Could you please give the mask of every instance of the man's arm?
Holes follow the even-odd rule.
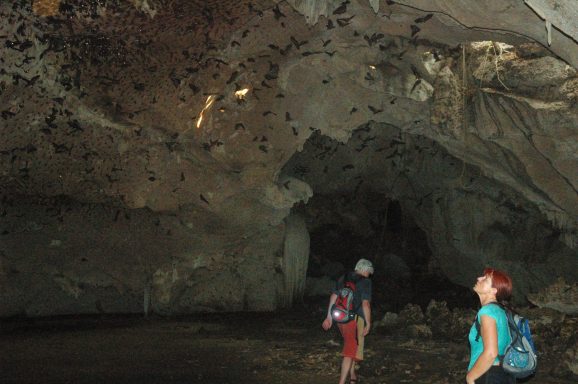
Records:
[[[364,337],[365,336],[369,333],[371,326],[371,308],[370,301],[368,300],[363,300],[362,303],[362,310],[364,315],[365,321],[365,325],[363,333]]]
[[[333,292],[330,297],[329,304],[327,310],[327,314],[326,318],[323,323],[322,326],[324,330],[327,330],[331,328],[333,321],[331,315],[331,308],[335,302],[337,298],[337,295]]]

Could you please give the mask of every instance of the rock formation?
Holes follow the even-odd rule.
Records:
[[[355,205],[336,207],[340,225],[364,236],[373,230],[368,224],[375,203],[394,198],[425,234],[434,260],[448,279],[467,287],[486,264],[509,270],[515,278],[517,299],[545,287],[561,276],[571,283],[578,279],[578,108],[578,92],[576,30],[568,17],[578,8],[564,1],[564,13],[546,1],[505,1],[495,10],[474,1],[251,1],[45,1],[0,3],[0,99],[2,107],[0,123],[0,316],[114,312],[188,313],[198,311],[272,310],[290,305],[304,293],[310,233],[319,224],[314,205],[355,197]]]

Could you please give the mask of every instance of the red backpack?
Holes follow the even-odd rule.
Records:
[[[355,281],[350,278],[349,274],[344,276],[343,287],[337,291],[337,298],[331,309],[331,316],[334,321],[338,323],[346,323],[354,319],[357,309],[354,305],[354,299],[356,287],[356,282],[360,280]]]

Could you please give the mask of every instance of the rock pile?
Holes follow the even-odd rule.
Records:
[[[374,322],[374,327],[380,333],[401,335],[424,341],[430,339],[467,345],[467,336],[475,316],[475,310],[459,308],[449,309],[446,302],[431,300],[424,313],[418,305],[409,304],[398,313],[387,312],[382,319]],[[517,311],[523,316],[529,319],[534,342],[538,352],[540,369],[548,371],[549,376],[567,378],[578,374],[578,317],[560,312],[549,308],[521,308]]]

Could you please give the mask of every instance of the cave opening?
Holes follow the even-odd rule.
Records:
[[[376,268],[372,278],[374,293],[374,305],[382,312],[388,311],[397,312],[409,304],[417,304],[425,310],[431,300],[444,301],[451,307],[472,307],[476,304],[471,290],[451,282],[441,271],[428,245],[427,235],[409,214],[404,214],[401,202],[380,194],[374,193],[367,196],[360,203],[346,196],[315,196],[309,204],[298,207],[296,211],[303,215],[311,229],[310,234],[311,244],[307,276],[310,286],[316,281],[332,281],[322,286],[326,288],[348,270],[352,269],[358,259],[363,258],[371,260]],[[349,202],[356,207],[349,210],[326,214],[323,220],[327,220],[328,215],[334,220],[315,223],[314,213],[336,202]],[[338,217],[342,216],[361,220],[353,215],[360,211],[369,213],[365,217],[368,221],[365,225],[355,226],[352,222]],[[317,290],[313,293],[321,295],[323,291]]]
[[[398,311],[410,303],[426,308],[431,300],[444,301],[451,307],[472,307],[476,305],[469,281],[461,284],[447,274],[447,259],[440,259],[439,237],[431,218],[438,214],[443,217],[448,207],[443,205],[446,186],[465,179],[472,180],[480,174],[478,170],[449,154],[443,148],[424,137],[402,134],[398,128],[369,121],[356,129],[349,140],[344,144],[317,132],[308,139],[301,152],[295,154],[284,167],[283,174],[306,182],[311,185],[313,197],[306,203],[300,203],[292,212],[305,218],[310,237],[310,254],[307,275],[308,295],[326,295],[334,281],[346,271],[352,269],[358,259],[367,258],[375,264],[375,273],[373,277],[375,305],[383,311]],[[473,268],[467,266],[474,279]]]

